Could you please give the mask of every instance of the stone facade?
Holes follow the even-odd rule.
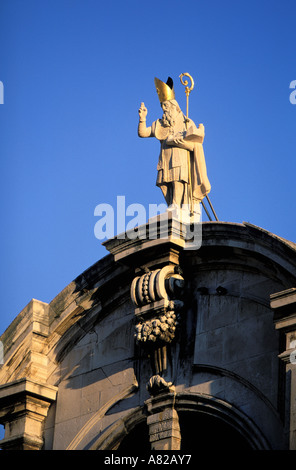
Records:
[[[0,338],[4,346],[4,364],[0,369],[0,421],[5,427],[5,436],[0,444],[3,449],[45,449],[140,450],[257,449],[296,449],[296,364],[291,359],[296,348],[296,245],[248,223],[204,222],[202,248],[195,250],[185,249],[184,241],[175,237],[172,224],[167,239],[159,240],[116,238],[104,243],[110,253],[75,279],[49,304],[34,300],[20,313]]]

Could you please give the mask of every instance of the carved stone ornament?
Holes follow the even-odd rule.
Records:
[[[131,287],[131,297],[135,307],[135,313],[137,320],[135,328],[135,337],[137,344],[146,349],[150,358],[153,374],[147,384],[147,389],[151,395],[155,395],[165,390],[169,390],[173,384],[174,368],[171,352],[171,344],[176,338],[178,331],[180,317],[180,313],[183,307],[183,301],[180,299],[184,285],[184,280],[180,273],[179,266],[169,265],[162,268],[147,272],[133,280]]]
[[[175,337],[178,324],[178,318],[179,312],[183,306],[183,302],[175,297],[180,296],[184,283],[183,277],[177,271],[176,267],[170,265],[144,274],[135,278],[132,283],[131,290],[131,298],[136,307],[135,314],[138,319],[135,335],[137,343],[171,343]]]

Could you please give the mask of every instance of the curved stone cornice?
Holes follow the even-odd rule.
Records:
[[[296,277],[296,244],[280,237],[264,229],[246,222],[241,223],[219,222],[204,222],[202,233],[202,246],[200,252],[201,256],[204,249],[213,247],[230,248],[240,250],[244,252],[252,253],[254,257],[263,257],[275,263],[280,266],[292,275]]]

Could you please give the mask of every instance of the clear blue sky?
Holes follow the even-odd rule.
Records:
[[[154,139],[139,139],[137,135],[138,108],[142,100],[147,106],[149,123],[162,116],[154,84],[155,76],[165,81],[169,75],[174,79],[176,97],[185,113],[185,92],[178,78],[181,72],[189,72],[194,78],[196,87],[190,96],[190,116],[197,124],[203,122],[206,132],[204,146],[209,178],[212,185],[210,197],[220,220],[232,222],[247,221],[296,242],[295,203],[296,106],[289,102],[289,83],[296,78],[295,42],[296,20],[296,0],[227,0],[187,1],[167,0],[144,2],[137,0],[114,1],[84,0],[0,0],[0,80],[4,85],[4,104],[0,105],[1,225],[1,260],[0,335],[33,297],[48,303],[80,273],[108,253],[94,235],[94,208],[101,203],[116,204],[116,195],[125,195],[127,205],[136,202],[145,205],[164,202],[160,191],[155,185],[159,143]]]

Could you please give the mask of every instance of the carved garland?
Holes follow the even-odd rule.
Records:
[[[180,295],[184,282],[183,278],[177,271],[179,269],[174,266],[166,266],[164,267],[144,274],[135,278],[131,287],[131,297],[133,302],[136,307],[135,314],[138,319],[136,326],[135,336],[138,343],[171,343],[175,336],[178,323],[178,312],[183,307],[183,302],[175,298]]]

